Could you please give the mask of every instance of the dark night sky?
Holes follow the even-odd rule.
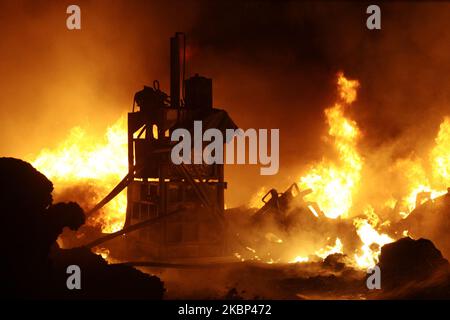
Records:
[[[65,10],[69,2],[59,1],[1,1],[0,6],[0,30],[2,37],[0,44],[0,116],[1,154],[22,157],[38,152],[41,148],[55,146],[73,126],[82,125],[99,135],[123,113],[129,110],[134,92],[160,78],[163,89],[168,89],[168,38],[176,31],[187,32],[191,56],[188,71],[197,72],[213,78],[215,105],[226,109],[242,128],[281,128],[281,171],[279,177],[259,177],[257,168],[229,168],[227,172],[231,187],[244,177],[251,178],[252,183],[243,184],[239,194],[246,197],[259,183],[286,186],[294,169],[321,158],[324,152],[322,137],[326,131],[323,110],[333,104],[335,94],[334,76],[340,69],[351,78],[356,78],[362,83],[358,101],[348,111],[350,116],[357,121],[364,135],[361,145],[362,152],[373,152],[387,144],[397,145],[392,156],[401,156],[426,147],[431,143],[442,117],[450,112],[450,3],[382,2],[382,31],[369,31],[365,26],[367,4],[359,2],[182,1],[76,1],[82,11],[82,31],[68,31],[65,27]]]

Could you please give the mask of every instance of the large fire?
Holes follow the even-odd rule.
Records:
[[[339,101],[332,107],[325,110],[326,121],[329,127],[328,134],[332,141],[337,154],[337,161],[324,159],[318,164],[313,166],[307,174],[302,176],[299,183],[300,187],[304,189],[310,188],[314,191],[306,196],[306,200],[316,202],[327,218],[339,218],[348,218],[353,203],[353,199],[358,190],[361,178],[361,172],[364,162],[357,149],[357,143],[360,136],[360,132],[356,122],[348,118],[344,114],[345,109],[357,100],[357,90],[360,84],[357,80],[349,80],[340,72],[337,79]],[[360,256],[355,253],[354,258],[358,267],[371,267],[376,263],[379,250],[372,250],[374,243],[379,247],[394,240],[385,234],[380,235],[367,220],[355,219],[354,223],[358,235],[363,243]],[[318,256],[323,258],[332,253],[343,253],[343,245],[338,237],[334,248],[339,248],[331,251],[324,249],[314,252]]]
[[[450,162],[450,120],[447,116],[442,122],[438,133],[435,139],[435,144],[429,153],[428,162],[421,159],[412,160],[408,159],[396,164],[405,172],[405,175],[409,182],[410,190],[409,194],[405,198],[406,206],[406,210],[399,213],[406,218],[415,207],[430,199],[432,200],[446,193],[450,176],[449,168]],[[428,165],[432,169],[426,169]]]
[[[99,141],[94,137],[90,136],[80,127],[73,128],[66,139],[54,150],[44,149],[32,162],[33,166],[42,172],[54,183],[56,192],[72,186],[89,185],[93,193],[88,202],[92,207],[104,197],[128,173],[127,152],[127,143],[126,118],[122,117],[108,129],[103,140]],[[102,214],[88,220],[88,223],[101,228],[103,232],[108,233],[120,230],[124,223],[126,208],[126,193],[122,192],[102,209]]]
[[[307,198],[307,199],[318,203],[321,209],[328,218],[336,218],[340,216],[345,217],[352,205],[353,194],[359,183],[363,161],[356,149],[356,144],[360,134],[356,123],[344,116],[344,108],[356,100],[357,95],[356,91],[359,85],[358,81],[346,79],[342,73],[339,73],[337,82],[339,93],[341,100],[332,107],[325,110],[326,119],[329,126],[328,135],[334,139],[334,146],[338,155],[338,163],[325,160],[313,167],[308,174],[300,178],[300,187],[304,189],[310,188],[314,191]]]
[[[321,219],[352,219],[356,234],[360,238],[361,246],[354,252],[346,252],[342,240],[336,237],[334,245],[327,245],[320,249],[294,258],[291,262],[307,262],[309,254],[324,258],[333,253],[345,253],[352,258],[356,266],[363,268],[371,267],[376,264],[382,246],[393,241],[400,236],[383,233],[380,228],[389,221],[383,221],[374,210],[381,205],[368,202],[363,210],[356,208],[355,203],[359,196],[359,192],[363,186],[363,171],[365,164],[364,158],[358,150],[358,143],[362,137],[357,123],[346,115],[346,110],[356,102],[359,84],[357,80],[347,79],[343,73],[338,73],[337,80],[338,97],[335,104],[324,112],[328,126],[327,139],[335,153],[332,159],[324,158],[319,162],[311,166],[309,170],[300,176],[298,183],[301,189],[312,189],[304,199],[316,203],[325,216]],[[53,150],[43,149],[36,158],[31,161],[34,166],[45,174],[55,183],[55,192],[80,185],[87,185],[94,191],[88,203],[92,207],[103,198],[127,173],[127,138],[125,117],[121,117],[115,124],[108,128],[103,141],[98,141],[91,137],[80,127],[73,128],[66,140]],[[435,144],[429,153],[428,158],[406,158],[395,161],[387,170],[399,173],[405,183],[405,192],[401,198],[392,194],[382,201],[384,207],[392,210],[396,208],[399,219],[407,217],[415,207],[427,200],[436,198],[447,192],[447,187],[450,176],[450,118],[445,118],[435,139]],[[124,223],[126,207],[126,196],[123,191],[98,214],[87,222],[98,227],[107,233],[121,229]],[[263,186],[250,201],[253,208],[262,206],[260,199],[268,191]],[[319,215],[313,207],[313,214],[320,219]]]
[[[361,174],[364,164],[363,158],[357,150],[357,143],[361,133],[356,123],[344,116],[344,108],[356,101],[359,81],[346,79],[343,74],[339,72],[337,82],[339,101],[332,107],[324,111],[329,128],[328,135],[333,141],[333,146],[337,153],[337,160],[333,161],[326,159],[315,165],[304,175],[300,179],[299,183],[302,189],[310,188],[314,191],[304,198],[307,200],[316,202],[327,218],[349,218],[354,198],[358,196],[358,190],[361,180]],[[435,140],[435,145],[430,153],[429,160],[433,172],[427,172],[423,159],[402,159],[396,162],[391,170],[401,173],[406,181],[409,191],[402,199],[387,198],[384,202],[384,206],[394,209],[397,202],[405,204],[399,212],[401,218],[406,218],[416,206],[428,200],[432,200],[446,193],[446,188],[450,175],[448,168],[450,163],[450,120],[446,117],[441,124],[439,132]],[[394,236],[390,236],[377,230],[382,224],[371,205],[369,203],[363,213],[368,219],[354,218],[353,224],[363,245],[353,253],[353,259],[356,266],[362,268],[370,268],[376,264],[383,245],[394,241]],[[304,262],[309,260],[297,256],[294,261]],[[322,257],[319,250],[314,254]],[[343,252],[341,245],[339,252]],[[390,224],[389,220],[384,222]],[[321,250],[326,252],[326,248]]]

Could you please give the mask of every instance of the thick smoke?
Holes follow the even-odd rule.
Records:
[[[428,151],[444,114],[450,113],[449,92],[450,82],[446,76],[450,62],[449,54],[448,4],[432,4],[410,3],[382,4],[382,31],[369,31],[365,26],[367,3],[309,3],[305,2],[279,3],[257,1],[241,4],[215,2],[202,8],[200,17],[192,33],[197,43],[199,55],[207,57],[195,60],[205,62],[203,68],[209,67],[221,90],[216,90],[216,101],[227,106],[238,123],[244,127],[281,128],[281,171],[278,177],[251,177],[255,184],[271,184],[280,188],[289,184],[279,177],[295,179],[300,171],[296,167],[327,155],[321,138],[327,132],[322,111],[333,104],[334,82],[336,71],[343,70],[348,77],[358,79],[361,84],[358,100],[350,110],[350,117],[356,120],[363,133],[360,148],[367,161],[376,164],[383,160],[388,166],[397,158]],[[234,173],[230,168],[231,191],[233,186],[233,178],[244,175],[238,168]]]
[[[276,176],[259,176],[259,166],[226,166],[226,179],[229,183],[226,199],[228,207],[244,204],[263,186],[275,187],[282,191],[299,177],[309,164],[334,155],[324,140],[327,129],[323,111],[335,103],[335,74],[342,70],[350,79],[358,79],[361,85],[356,102],[345,112],[357,122],[362,134],[358,147],[365,162],[359,200],[355,199],[355,207],[362,210],[366,202],[379,203],[391,196],[391,189],[396,188],[399,197],[405,194],[405,179],[388,169],[422,157],[426,158],[443,117],[450,114],[450,3],[381,2],[382,30],[370,31],[366,28],[366,8],[370,3],[355,2],[253,1],[96,1],[78,0],[82,15],[82,28],[79,32],[66,30],[66,9],[70,1],[0,1],[0,28],[2,36],[0,43],[0,114],[1,154],[30,160],[44,148],[52,148],[65,138],[72,127],[81,126],[101,139],[106,128],[131,108],[132,98],[135,92],[159,78],[163,90],[168,91],[169,59],[169,38],[174,32],[185,31],[188,38],[188,76],[197,73],[213,78],[215,107],[225,108],[241,128],[280,128],[280,173]],[[341,225],[312,225],[311,229],[289,240],[307,253],[316,249],[327,230],[333,240]],[[76,193],[84,207],[89,208],[90,185],[82,189],[75,187],[62,192],[61,197],[70,192]],[[356,238],[349,219],[342,228],[345,232],[342,238],[346,246]],[[231,276],[225,272],[216,276],[228,284]],[[203,273],[198,277],[192,277],[196,285],[205,277]],[[285,258],[305,252],[289,252]],[[176,272],[169,272],[177,281]]]
[[[382,3],[382,31],[369,31],[365,26],[367,4],[353,2],[203,1],[168,2],[128,1],[101,2],[77,1],[82,11],[82,31],[70,31],[65,28],[66,8],[69,3],[40,1],[17,1],[0,4],[2,37],[0,54],[1,86],[0,102],[2,143],[0,149],[3,154],[29,158],[43,148],[55,146],[73,126],[80,125],[101,136],[106,128],[131,107],[133,93],[156,79],[160,79],[162,88],[168,90],[168,39],[175,31],[186,31],[188,38],[189,74],[197,72],[213,78],[215,106],[227,109],[237,124],[244,128],[280,128],[281,137],[280,174],[274,177],[261,177],[258,167],[227,166],[226,172],[230,187],[227,196],[228,207],[245,203],[261,185],[269,185],[282,189],[289,185],[306,165],[328,154],[321,138],[327,132],[322,111],[334,102],[334,76],[339,69],[361,82],[361,89],[355,107],[348,111],[364,133],[360,145],[364,156],[380,154],[380,160],[389,163],[394,159],[428,151],[443,115],[450,113],[449,92],[449,3]]]

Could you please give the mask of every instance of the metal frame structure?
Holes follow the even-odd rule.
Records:
[[[152,87],[147,87],[135,94],[135,103],[139,107],[128,114],[128,153],[129,169],[127,185],[127,208],[125,228],[149,219],[155,218],[159,221],[126,236],[142,248],[146,255],[155,259],[164,260],[220,256],[225,254],[227,245],[224,218],[224,191],[226,187],[223,164],[187,164],[176,165],[171,162],[170,154],[174,143],[170,139],[171,132],[178,127],[192,130],[193,120],[200,120],[205,123],[212,119],[225,118],[225,123],[235,125],[225,112],[212,107],[212,80],[196,75],[184,81],[184,56],[185,36],[178,32],[171,40],[171,76],[170,97],[159,89],[159,84],[156,80]]]

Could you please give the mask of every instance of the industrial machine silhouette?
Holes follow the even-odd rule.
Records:
[[[220,256],[224,256],[227,250],[226,224],[224,220],[224,191],[226,187],[223,164],[173,164],[171,160],[171,150],[175,143],[170,138],[172,131],[178,128],[183,128],[192,132],[194,121],[202,121],[203,129],[216,128],[225,133],[225,129],[236,129],[237,127],[225,111],[213,108],[212,87],[212,80],[198,75],[185,79],[185,50],[186,42],[184,33],[177,33],[170,40],[171,55],[170,53],[170,96],[160,90],[159,82],[155,80],[152,87],[147,86],[135,94],[133,109],[128,115],[128,152],[129,172],[122,182],[102,201],[90,212],[97,211],[127,186],[127,209],[124,230],[135,230],[134,226],[138,226],[139,231],[127,233],[126,237],[133,246],[138,246],[151,258],[161,260]]]

